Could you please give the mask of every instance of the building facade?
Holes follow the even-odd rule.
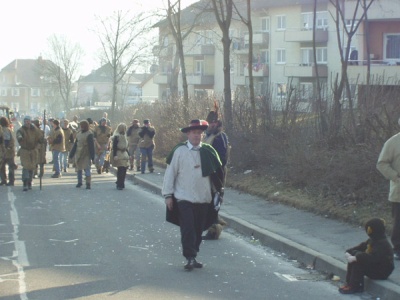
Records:
[[[317,82],[322,86],[325,94],[329,94],[329,90],[337,76],[342,76],[342,53],[344,59],[347,53],[349,61],[347,71],[353,95],[356,96],[357,87],[366,83],[368,64],[372,80],[388,85],[398,85],[400,66],[400,1],[392,0],[375,0],[367,11],[367,19],[359,0],[343,0],[339,2],[343,18],[336,22],[337,10],[329,0],[318,0],[314,19],[314,0],[251,0],[252,10],[253,46],[252,63],[248,63],[249,49],[249,36],[248,29],[236,13],[230,26],[231,44],[230,60],[232,93],[239,91],[247,93],[249,84],[249,69],[252,69],[255,91],[256,95],[270,95],[277,110],[290,93],[296,93],[303,110],[312,105],[312,100],[315,96]],[[193,97],[204,94],[222,95],[224,89],[221,33],[209,4],[206,0],[194,4],[182,11],[183,28],[193,28],[184,40],[184,52],[189,94]],[[176,59],[176,48],[173,37],[165,20],[156,25],[159,29],[159,46],[155,47],[159,62],[159,69],[154,81],[159,87],[160,98],[167,97],[171,77],[180,71]],[[202,18],[194,18],[195,6],[198,14],[203,6]],[[246,17],[246,6],[243,0],[241,13]],[[355,33],[348,44],[349,33],[352,29]],[[195,27],[192,21],[196,20]],[[181,77],[179,86],[181,90]]]

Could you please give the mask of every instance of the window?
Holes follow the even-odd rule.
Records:
[[[267,50],[260,50],[260,53],[261,63],[265,64],[269,64],[269,51]]]
[[[311,48],[303,48],[302,50],[301,48],[302,60],[301,64],[304,66],[308,66],[312,65],[312,64],[314,60],[313,55],[313,49]]]
[[[18,88],[12,88],[12,96],[16,97],[20,95],[20,89]]]
[[[309,66],[313,65],[314,61],[313,49],[311,48],[303,48],[301,49],[302,59],[302,65]],[[317,63],[320,64],[326,64],[327,62],[327,48],[316,48]]]
[[[5,88],[1,88],[0,91],[0,96],[7,96],[7,89]]]
[[[168,36],[165,36],[163,40],[163,46],[166,47],[170,44],[169,43]]]
[[[327,62],[327,48],[316,48],[317,58],[317,63],[322,64],[326,64]]]
[[[282,16],[277,16],[277,30],[285,30],[286,28],[286,16],[284,15],[280,15]]]
[[[304,82],[299,84],[301,85],[299,86],[300,90],[300,97],[302,101],[308,101],[312,99],[313,95],[313,84],[310,82]]]
[[[316,15],[316,28],[320,29],[324,29],[328,28],[328,12],[324,11],[322,12],[317,12]],[[302,28],[305,30],[312,30],[313,28],[314,16],[313,12],[309,12],[305,13],[302,13]]]
[[[261,18],[261,31],[265,32],[269,32],[270,30],[270,18],[268,17],[263,17],[265,18]]]
[[[400,34],[386,34],[384,39],[385,59],[400,60]]]
[[[277,49],[277,63],[280,64],[285,64],[286,62],[286,50],[284,49]]]
[[[31,96],[34,97],[39,97],[40,95],[40,89],[38,88],[31,88]]]
[[[277,96],[282,99],[283,98],[287,97],[286,96],[287,89],[287,85],[284,83],[277,83]]]
[[[204,61],[200,60],[196,60],[198,61],[195,61],[195,74],[198,75],[202,75],[203,73],[204,65]]]

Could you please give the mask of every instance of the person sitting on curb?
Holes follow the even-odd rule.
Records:
[[[348,262],[347,267],[346,284],[338,289],[341,294],[349,294],[360,293],[364,291],[364,276],[374,279],[384,280],[387,279],[394,269],[394,263],[393,250],[385,234],[385,224],[384,220],[377,218],[373,218],[366,222],[365,226],[365,230],[370,239],[354,247],[347,250],[345,254]]]

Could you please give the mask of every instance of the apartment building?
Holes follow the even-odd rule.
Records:
[[[324,88],[324,93],[329,93],[329,89],[336,77],[341,75],[342,70],[340,48],[345,54],[348,37],[344,30],[351,27],[357,0],[341,0],[341,8],[345,18],[344,24],[339,20],[339,30],[335,24],[336,10],[329,0],[317,0],[315,30],[314,29],[314,0],[252,0],[253,45],[252,64],[248,63],[249,33],[237,14],[232,21],[230,32],[232,40],[231,51],[231,82],[232,92],[240,91],[247,92],[249,83],[249,68],[252,68],[256,95],[270,94],[277,109],[290,93],[296,93],[303,103],[303,109],[310,105],[316,90],[317,76],[319,82]],[[398,85],[398,74],[400,66],[400,0],[376,0],[368,10],[368,21],[363,18],[351,42],[349,51],[351,60],[348,66],[348,76],[352,85],[352,92],[356,95],[357,87],[365,85],[368,61],[370,61],[371,73],[372,78],[380,78],[380,84]],[[220,30],[210,9],[209,1],[201,1],[193,5],[204,7],[204,16],[198,19],[196,25],[184,41],[184,51],[187,73],[189,92],[192,96],[203,93],[212,93],[223,94],[223,62],[221,36]],[[160,40],[159,71],[153,80],[159,87],[159,93],[165,97],[168,93],[168,86],[172,76],[177,67],[175,58],[176,48],[166,20],[158,23]],[[182,21],[187,28],[191,26],[197,10],[192,6],[182,11]],[[362,16],[362,9],[360,6],[353,24],[358,23]],[[246,6],[242,6],[244,15]],[[314,40],[316,61],[314,57]]]

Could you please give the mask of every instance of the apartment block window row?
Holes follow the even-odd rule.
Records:
[[[322,11],[320,12],[316,12],[316,28],[319,29],[327,29],[328,27],[328,12],[326,11]],[[302,29],[307,30],[312,30],[313,28],[314,20],[314,16],[313,12],[308,12],[306,13],[302,13]]]
[[[397,60],[400,61],[400,34],[386,34],[385,37],[384,51],[385,55],[385,59]]]
[[[286,15],[281,15],[277,16],[277,30],[285,30],[286,28]]]
[[[303,48],[301,49],[302,57],[302,65],[304,65],[308,66],[313,65],[314,61],[314,53],[313,48]],[[327,53],[327,48],[325,47],[318,47],[320,48],[316,48],[316,55],[317,63],[322,64],[327,64],[328,60]]]
[[[277,61],[276,59],[277,64],[285,64],[286,62],[286,50],[284,49],[277,49]]]

